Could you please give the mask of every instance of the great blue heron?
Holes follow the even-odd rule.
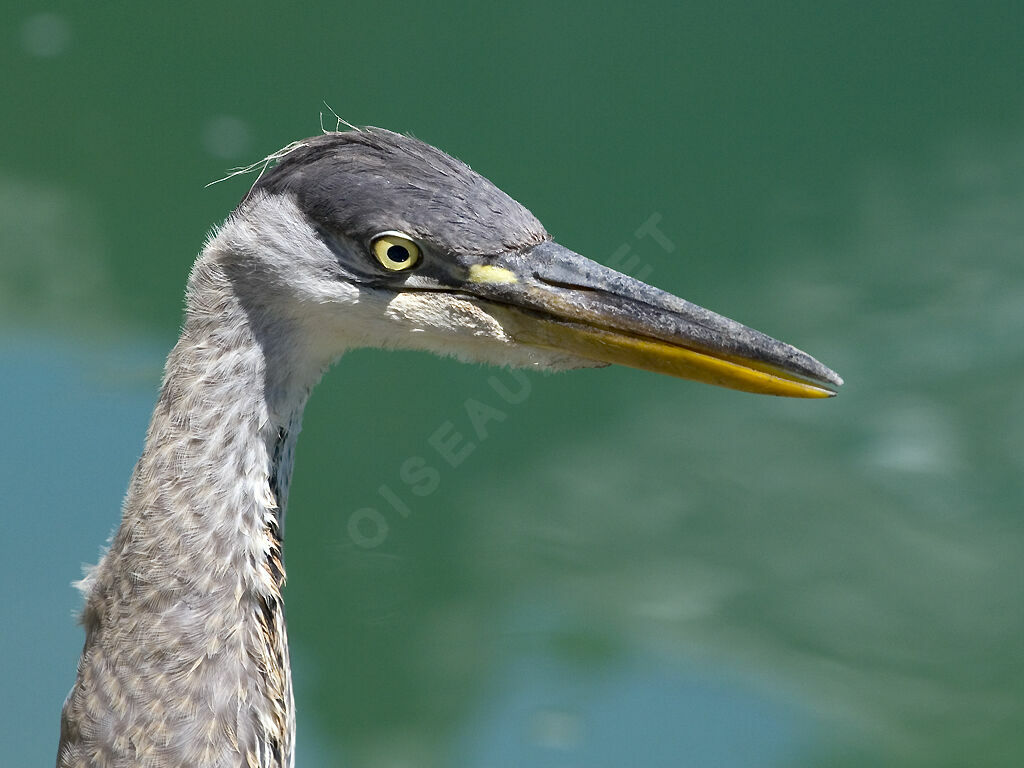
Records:
[[[833,371],[791,346],[586,259],[554,242],[534,215],[467,166],[419,140],[372,128],[319,135],[283,149],[226,222],[210,237],[190,274],[183,332],[168,359],[159,399],[124,503],[122,520],[106,554],[83,582],[85,642],[75,683],[62,709],[58,767],[277,768],[293,765],[294,713],[282,597],[281,532],[300,420],[307,397],[325,369],[346,350],[366,346],[424,349],[466,360],[539,369],[566,369],[617,363],[748,391],[798,397],[827,397],[842,381]]]

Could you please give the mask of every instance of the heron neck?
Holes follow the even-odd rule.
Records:
[[[64,709],[61,755],[98,749],[125,757],[109,765],[135,765],[145,751],[162,757],[153,764],[206,766],[238,764],[238,756],[254,755],[247,764],[290,766],[294,718],[281,588],[285,580],[282,556],[283,519],[302,410],[321,369],[288,358],[301,352],[289,339],[288,329],[262,323],[270,315],[245,304],[226,275],[209,260],[200,259],[190,280],[186,318],[181,337],[168,358],[163,385],[125,503],[122,522],[104,558],[87,580],[86,639],[77,682]],[[155,741],[126,746],[124,733]],[[199,727],[207,739],[194,738]]]

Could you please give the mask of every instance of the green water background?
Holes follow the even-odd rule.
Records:
[[[531,378],[522,402],[503,402],[488,379],[515,385],[509,374],[408,353],[354,352],[327,377],[308,406],[287,523],[288,609],[298,708],[300,766],[1010,766],[1024,764],[1024,482],[1024,10],[1019,2],[520,4],[55,4],[2,3],[0,192],[0,457],[6,498],[0,732],[6,766],[52,764],[61,702],[71,684],[82,637],[71,616],[79,601],[71,586],[112,529],[180,317],[183,282],[206,233],[237,203],[248,181],[204,184],[332,121],[324,101],[349,121],[409,132],[467,161],[533,210],[563,244],[805,348],[842,373],[849,383],[833,402],[780,402],[616,368]],[[403,461],[415,455],[439,469],[438,490],[420,498],[398,476]],[[476,449],[458,468],[446,465],[429,441],[436,430],[458,430]],[[478,436],[465,410],[472,399],[503,413]],[[351,528],[373,508],[378,528]],[[636,234],[653,221],[662,238]]]

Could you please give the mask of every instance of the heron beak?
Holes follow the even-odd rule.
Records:
[[[843,381],[836,373],[802,351],[748,327],[599,264],[553,242],[544,242],[525,252],[502,256],[490,264],[472,266],[468,278],[474,293],[503,305],[507,311],[506,331],[520,343],[567,352],[589,360],[632,367],[754,393],[803,398],[828,398]]]

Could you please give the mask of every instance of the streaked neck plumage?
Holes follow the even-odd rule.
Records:
[[[244,252],[227,251],[224,236],[213,239],[197,262],[189,282],[186,317],[181,337],[168,359],[162,388],[124,506],[122,521],[104,558],[82,583],[87,599],[82,619],[87,633],[77,679],[63,710],[58,766],[176,766],[280,768],[293,765],[294,713],[281,589],[284,579],[280,542],[295,445],[306,398],[329,360],[308,355],[285,320],[255,299],[260,293],[245,281],[253,272]]]

